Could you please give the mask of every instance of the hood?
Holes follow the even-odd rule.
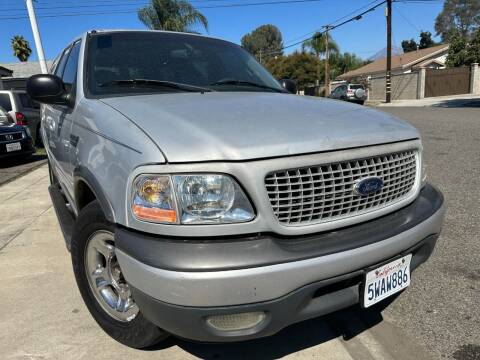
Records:
[[[302,96],[275,93],[253,92],[209,92],[204,94],[198,93],[157,94],[129,96],[101,99],[104,103],[118,110],[145,131],[157,143],[169,162],[228,161],[255,159],[310,153],[386,143],[418,138],[419,134],[415,128],[392,116],[372,109],[339,101]]]

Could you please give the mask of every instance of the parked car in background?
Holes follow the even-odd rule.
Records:
[[[25,157],[29,156],[35,152],[32,139],[28,128],[14,123],[4,108],[0,108],[0,158],[13,157]]]
[[[343,100],[345,101],[354,102],[363,105],[367,98],[366,90],[364,86],[360,84],[347,84],[339,86],[333,90],[329,97],[333,99]]]
[[[0,107],[4,108],[10,115],[18,125],[27,126],[31,134],[35,145],[42,146],[42,138],[40,134],[41,125],[40,116],[40,107],[39,103],[32,100],[24,90],[0,90]]]
[[[226,41],[193,34],[155,31],[90,31],[68,44],[49,74],[33,75],[26,84],[29,95],[42,104],[43,133],[50,166],[50,193],[71,257],[76,281],[87,308],[100,326],[113,338],[135,348],[148,347],[172,334],[192,340],[211,342],[241,341],[271,335],[294,323],[329,313],[360,303],[367,308],[405,289],[410,283],[411,272],[428,259],[440,234],[445,210],[441,193],[426,182],[420,134],[414,127],[391,115],[343,102],[292,95],[242,47]],[[295,92],[294,84],[283,80],[283,84]]]

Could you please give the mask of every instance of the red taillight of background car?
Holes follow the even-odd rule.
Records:
[[[27,125],[27,121],[25,115],[23,113],[19,112],[15,112],[15,116],[17,124],[20,125],[25,126]]]

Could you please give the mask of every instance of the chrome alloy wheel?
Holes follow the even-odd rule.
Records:
[[[132,297],[130,289],[124,278],[115,253],[114,236],[111,232],[102,230],[92,234],[88,240],[85,255],[85,267],[89,284],[92,291],[97,301],[106,313],[107,312],[113,319],[123,322],[128,322],[134,319],[139,311],[138,307]]]

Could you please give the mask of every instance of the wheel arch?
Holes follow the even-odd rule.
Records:
[[[74,197],[77,210],[79,211],[92,201],[97,200],[99,203],[106,218],[109,222],[115,223],[115,217],[112,205],[101,188],[100,184],[90,170],[83,166],[78,166],[74,171]]]

